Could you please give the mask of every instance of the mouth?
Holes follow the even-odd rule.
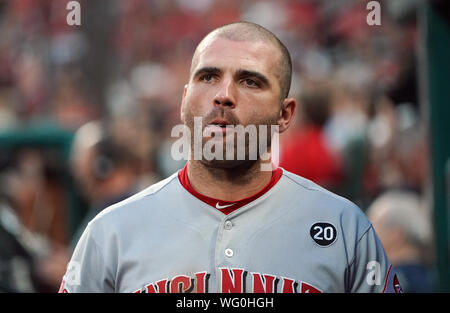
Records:
[[[216,119],[206,125],[206,127],[210,127],[211,126],[215,127],[226,128],[227,125],[232,125],[229,122],[223,119]]]

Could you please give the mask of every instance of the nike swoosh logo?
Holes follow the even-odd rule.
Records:
[[[235,204],[235,203],[230,204],[226,205],[220,205],[218,201],[216,204],[216,208],[220,210],[223,209],[224,209],[231,206]]]

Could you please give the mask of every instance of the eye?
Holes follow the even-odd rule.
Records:
[[[249,87],[257,88],[260,87],[260,84],[256,81],[252,79],[248,78],[244,80],[245,85]]]
[[[199,79],[200,81],[207,82],[212,82],[214,78],[214,75],[212,74],[204,74],[200,76]]]

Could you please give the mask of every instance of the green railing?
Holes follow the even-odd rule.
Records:
[[[48,122],[38,122],[26,126],[0,131],[0,153],[5,153],[8,151],[14,151],[23,148],[32,148],[38,150],[52,149],[56,151],[61,160],[63,167],[61,172],[60,172],[64,187],[63,189],[65,204],[64,209],[68,211],[63,215],[67,216],[68,233],[69,239],[73,234],[77,225],[80,221],[84,212],[80,206],[79,196],[76,189],[70,172],[69,163],[70,151],[73,138],[73,133],[62,129],[56,125]]]
[[[450,157],[450,22],[443,17],[434,7],[430,6],[430,2],[426,1],[420,13],[422,33],[424,37],[425,50],[424,57],[424,86],[427,118],[431,158],[431,165],[434,223],[436,244],[437,286],[439,292],[450,292],[449,233],[449,211]]]

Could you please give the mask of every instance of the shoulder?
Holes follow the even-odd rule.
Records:
[[[134,216],[140,211],[152,208],[152,203],[157,203],[159,195],[163,197],[171,194],[173,187],[177,185],[178,181],[178,171],[167,178],[156,183],[133,195],[123,200],[104,209],[93,218],[88,224],[100,224],[105,222],[112,223],[114,220],[121,221],[129,216]]]
[[[347,207],[352,210],[360,211],[359,207],[351,201],[328,190],[313,182],[312,181],[297,175],[286,170],[282,168],[285,182],[292,189],[296,189],[296,191],[306,194],[311,197],[316,198],[320,198],[332,202],[341,206]]]
[[[326,189],[307,179],[292,173],[283,169],[283,188],[280,188],[285,196],[283,197],[288,197],[300,205],[304,206],[309,213],[317,218],[324,218],[334,220],[344,227],[357,228],[354,230],[361,234],[369,229],[371,225],[364,212],[353,202]]]

